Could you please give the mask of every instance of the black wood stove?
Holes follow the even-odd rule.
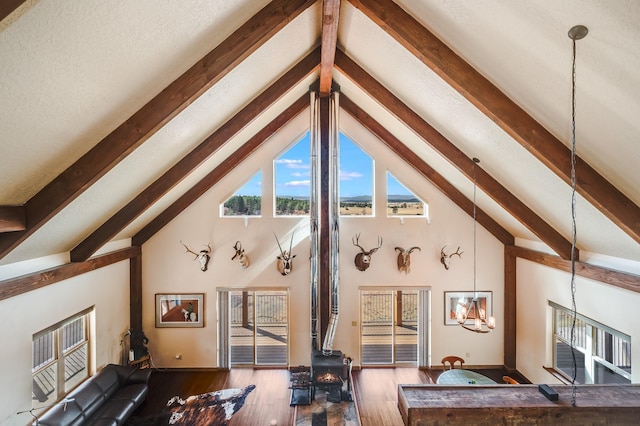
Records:
[[[331,355],[325,355],[320,351],[314,350],[312,355],[311,366],[312,385],[317,389],[323,389],[327,394],[327,400],[331,402],[352,401],[351,384],[351,359],[343,356],[342,351],[333,351]]]

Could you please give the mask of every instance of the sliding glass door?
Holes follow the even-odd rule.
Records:
[[[428,300],[428,291],[421,289],[369,289],[361,289],[360,295],[361,317],[361,353],[362,365],[403,365],[426,366],[427,341],[426,334],[426,324]]]
[[[231,290],[224,292],[220,292],[221,316],[220,328],[226,328],[220,332],[221,349],[220,366],[225,367],[245,365],[262,366],[288,366],[288,290],[282,290]]]

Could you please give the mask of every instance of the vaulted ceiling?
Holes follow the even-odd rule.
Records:
[[[473,156],[482,159],[477,173],[479,222],[507,245],[523,240],[539,242],[541,248],[568,259],[571,249],[571,192],[570,181],[572,41],[566,32],[577,23],[589,27],[588,37],[577,42],[576,93],[577,201],[578,248],[595,264],[605,256],[640,262],[640,148],[636,134],[640,134],[640,3],[634,1],[533,0],[526,2],[499,1],[283,0],[185,0],[170,2],[143,0],[117,4],[102,1],[58,2],[13,0],[0,11],[0,265],[68,251],[72,260],[85,260],[109,241],[130,238],[138,245],[154,233],[308,105],[308,87],[319,80],[321,93],[330,89],[332,80],[341,88],[340,106],[466,211],[472,212]]]

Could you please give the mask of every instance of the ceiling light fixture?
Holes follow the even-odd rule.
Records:
[[[493,330],[496,325],[494,316],[486,317],[487,299],[485,298],[479,300],[476,285],[476,248],[477,242],[476,231],[477,219],[476,196],[476,165],[481,161],[477,158],[473,158],[473,179],[474,183],[473,200],[473,236],[474,240],[473,249],[473,299],[468,303],[460,303],[460,309],[457,310],[457,322],[465,329],[478,333],[487,333]],[[473,327],[466,325],[467,320],[473,320]]]
[[[576,246],[577,238],[576,215],[576,139],[575,123],[576,111],[576,41],[585,37],[588,33],[587,27],[580,25],[576,25],[569,30],[568,35],[572,40],[573,47],[572,66],[572,100],[571,135],[571,199],[572,233],[571,266],[571,289],[572,311],[573,315],[570,336],[570,344],[572,352],[573,367],[572,388],[572,397],[571,402],[572,406],[576,406],[576,387],[577,365],[575,343],[576,338],[575,334],[577,315],[577,311],[575,299],[576,287],[575,281],[576,271]]]

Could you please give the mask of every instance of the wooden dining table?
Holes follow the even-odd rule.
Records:
[[[478,385],[496,384],[495,381],[479,373],[470,370],[460,369],[451,369],[440,374],[436,381],[437,384],[454,385],[467,385],[480,384]]]

